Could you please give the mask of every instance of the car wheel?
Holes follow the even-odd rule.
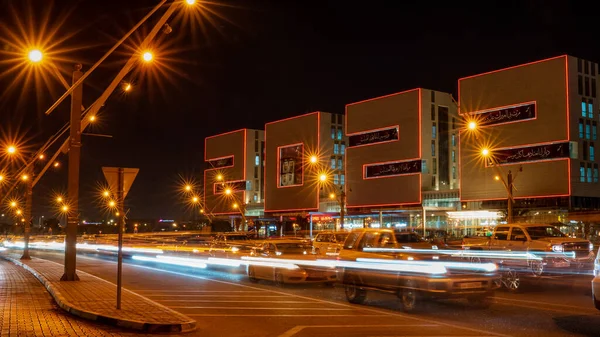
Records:
[[[482,295],[474,295],[467,297],[468,302],[475,306],[479,308],[485,309],[490,307],[492,303],[492,300],[489,294],[484,294]]]
[[[534,277],[539,277],[543,274],[544,268],[543,262],[540,260],[531,260],[529,263],[529,265],[531,272]]]
[[[283,275],[280,271],[276,271],[274,277],[274,281],[276,286],[281,287],[283,287],[285,284]]]
[[[514,292],[518,290],[520,286],[520,278],[516,271],[511,269],[509,269],[503,273],[502,280],[502,282],[506,289],[507,289]]]
[[[367,293],[365,289],[358,287],[359,282],[356,276],[350,275],[345,280],[345,294],[348,302],[355,304],[361,304],[365,301]]]
[[[258,280],[255,275],[255,271],[254,267],[250,266],[249,265],[247,272],[248,277],[249,281],[254,283],[258,282]]]
[[[417,307],[419,296],[418,292],[415,288],[417,287],[416,282],[413,281],[409,281],[405,284],[406,288],[399,290],[399,296],[402,302],[403,307],[404,311],[409,312],[414,311]]]

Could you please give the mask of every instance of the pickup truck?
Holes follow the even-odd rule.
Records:
[[[420,254],[416,250],[403,248],[396,240],[395,231],[386,229],[367,229],[356,229],[348,235],[339,254],[337,263],[337,278],[344,286],[347,300],[352,303],[363,303],[369,290],[383,291],[396,294],[401,300],[405,311],[413,311],[421,298],[443,298],[462,297],[479,306],[486,307],[490,305],[490,297],[498,286],[499,278],[496,265],[491,263],[481,264],[448,261],[433,249]]]
[[[477,259],[489,259],[502,265],[511,279],[512,284],[508,285],[503,281],[509,290],[515,290],[519,283],[518,274],[538,277],[548,271],[559,272],[575,267],[580,269],[587,265],[592,265],[595,257],[592,244],[589,240],[566,237],[556,226],[544,224],[509,224],[505,225],[498,225],[490,237],[463,238],[463,249],[470,250],[479,250],[494,251],[494,255],[483,252]]]

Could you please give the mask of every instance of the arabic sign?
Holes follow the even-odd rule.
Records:
[[[536,104],[533,102],[520,105],[485,111],[480,113],[473,113],[479,117],[477,119],[480,124],[486,126],[503,124],[511,122],[522,121],[536,118]]]
[[[219,159],[207,160],[208,164],[211,169],[219,168],[230,167],[234,165],[234,159],[233,155],[228,157],[220,158]]]
[[[537,161],[570,157],[570,145],[568,141],[560,143],[540,145],[509,149],[495,150],[493,152],[494,159],[497,164],[507,164]]]
[[[399,140],[399,136],[398,127],[391,128],[365,133],[354,135],[349,136],[349,147],[365,145],[376,143],[387,142],[392,141]]]
[[[246,190],[246,181],[231,181],[229,182],[219,183],[215,183],[214,186],[214,194],[220,194],[224,193],[226,189],[232,189],[230,190],[234,192],[237,191],[242,191]]]
[[[395,176],[411,174],[420,173],[421,171],[421,159],[418,160],[404,161],[381,164],[367,165],[365,168],[365,179],[374,178]]]

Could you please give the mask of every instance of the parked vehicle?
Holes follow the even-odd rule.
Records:
[[[464,298],[483,307],[490,306],[490,297],[498,286],[496,282],[499,278],[494,264],[480,264],[473,268],[465,268],[468,263],[448,265],[442,260],[434,260],[438,255],[431,254],[427,255],[416,254],[408,249],[404,249],[397,243],[395,234],[392,230],[382,229],[359,229],[351,232],[347,238],[340,252],[338,258],[342,263],[338,270],[338,280],[344,284],[347,300],[352,303],[363,303],[367,295],[367,290],[373,290],[394,293],[401,299],[405,311],[414,310],[422,298],[448,298],[455,297]],[[353,262],[364,262],[366,259],[381,264],[386,267],[400,265],[399,269],[381,268],[373,268],[368,264],[353,264]],[[351,263],[345,265],[346,261]]]
[[[503,270],[503,276],[502,283],[510,290],[518,290],[521,276],[539,277],[548,272],[560,273],[574,268],[579,269],[590,268],[595,256],[592,244],[588,240],[568,237],[553,225],[537,224],[510,224],[506,225],[498,225],[490,237],[463,238],[463,248],[468,250],[503,251],[513,253],[528,253],[520,256],[511,257],[511,254],[496,254],[496,257],[485,257],[501,265]]]
[[[312,253],[312,246],[304,242],[297,240],[268,240],[261,243],[254,247],[250,256],[258,259],[248,259],[247,274],[250,281],[255,282],[261,279],[275,282],[276,285],[281,286],[290,283],[324,283],[333,284],[336,280],[336,272],[334,268],[310,266],[301,264],[303,260],[308,261],[315,261],[316,259]],[[285,260],[294,260],[293,264]],[[266,262],[263,258],[267,258]],[[277,261],[280,258],[281,262]]]
[[[224,233],[216,235],[211,244],[209,250],[209,255],[213,257],[228,258],[238,258],[244,255],[249,255],[255,243],[255,241],[249,239],[249,238],[246,234],[233,232],[235,233]]]
[[[321,255],[327,255],[327,253],[338,253],[342,246],[345,240],[348,235],[348,232],[339,232],[327,231],[325,232],[321,232],[316,235],[313,242],[313,250],[314,254]]]
[[[600,250],[599,250],[594,262],[594,271],[593,269],[594,278],[592,281],[592,295],[593,303],[596,309],[600,310]]]
[[[425,239],[418,234],[414,232],[410,232],[406,231],[407,232],[396,232],[395,235],[396,240],[402,248],[425,249],[437,249],[438,247],[437,245]]]

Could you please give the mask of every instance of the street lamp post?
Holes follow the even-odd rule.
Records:
[[[339,196],[334,193],[330,193],[330,199],[333,199],[337,201],[340,207],[340,230],[344,230],[345,213],[346,199],[346,194],[345,192],[342,188]]]
[[[25,206],[24,219],[25,219],[24,226],[24,248],[21,260],[30,260],[31,258],[29,254],[29,244],[31,227],[32,219],[32,202],[33,186],[32,177],[24,175],[22,180],[25,180],[26,186]]]

